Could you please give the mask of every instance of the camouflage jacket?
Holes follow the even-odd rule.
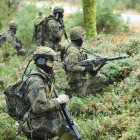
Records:
[[[77,46],[73,43],[72,42],[71,46],[68,47],[66,53],[64,57],[65,69],[67,74],[68,80],[72,81],[77,80],[83,79],[87,79],[87,75],[85,71],[85,67],[84,67],[77,65],[77,62],[87,59],[87,55],[80,49],[81,48]]]
[[[45,36],[45,41],[48,47],[52,48],[53,50],[58,51],[60,46],[59,45],[58,43],[60,42],[63,34],[63,30],[62,30],[59,22],[55,18],[53,15],[51,15],[46,19],[45,30],[46,30],[45,32],[46,38]]]

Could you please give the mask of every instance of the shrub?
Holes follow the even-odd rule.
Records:
[[[79,12],[76,13],[71,15],[67,18],[64,18],[65,22],[65,25],[67,25],[66,28],[69,33],[70,29],[76,26],[80,26],[84,27],[84,20],[83,13],[79,11]],[[73,21],[74,21],[74,22],[73,23]]]
[[[76,114],[74,115],[79,115],[80,111],[81,112],[84,105],[80,98],[76,97],[73,97],[68,105],[68,107],[71,113]]]
[[[115,33],[119,31],[120,32],[121,30],[125,30],[126,28],[126,26],[124,24],[122,19],[121,19],[119,14],[113,13],[113,4],[111,0],[107,1],[109,0],[99,0],[101,1],[97,2],[97,12],[96,16],[97,20],[96,18],[97,28],[98,32],[104,32],[108,33],[110,32]]]
[[[0,130],[0,139],[3,140],[26,140],[26,138],[25,137],[21,137],[17,135],[17,131],[18,127],[17,129],[18,126],[16,122],[5,113],[1,113],[0,122],[0,127],[1,125]]]

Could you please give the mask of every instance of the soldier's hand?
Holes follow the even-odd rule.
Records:
[[[89,66],[85,66],[85,71],[88,72],[92,72],[93,70],[93,66],[91,65],[87,65]]]
[[[66,103],[69,102],[69,96],[64,94],[60,95],[59,96],[57,99],[60,104]]]
[[[90,65],[85,67],[85,71],[89,72],[91,75],[92,76],[98,75],[97,74],[97,73],[94,69],[93,71],[93,67],[94,66]]]

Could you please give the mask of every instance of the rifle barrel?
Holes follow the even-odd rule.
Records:
[[[110,58],[106,58],[104,59],[103,57],[103,60],[108,61],[112,61],[122,59],[128,58],[128,56],[120,56],[118,57]],[[102,58],[101,57],[101,59],[102,59]]]

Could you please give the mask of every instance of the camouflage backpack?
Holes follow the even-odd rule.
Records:
[[[56,20],[54,16],[55,15],[48,15],[50,16],[46,17],[45,22],[45,26],[44,24],[45,28],[45,33],[47,37],[48,38],[50,34],[49,27],[48,29],[48,24],[49,20]]]
[[[10,116],[16,120],[20,120],[23,115],[28,111],[30,107],[28,102],[27,101],[26,96],[27,92],[27,88],[26,81],[20,80],[19,81],[13,84],[12,84],[5,88],[4,95],[5,93],[5,98],[7,107],[7,111]]]
[[[27,78],[26,76],[26,81],[25,79],[24,81],[22,76],[22,80],[20,80],[13,84],[11,84],[6,87],[4,92],[5,96],[6,103],[7,107],[7,113],[13,118],[18,121],[19,120],[23,117],[25,113],[31,109],[28,98],[27,97],[28,92],[27,89],[27,81],[31,76],[36,75],[40,77],[46,82],[46,81],[40,74],[34,73],[36,74],[29,74]]]
[[[32,60],[30,60],[26,68],[25,69],[23,76],[22,74],[22,79],[18,81],[15,83],[11,84],[6,87],[4,92],[5,96],[6,103],[7,107],[7,113],[13,118],[18,121],[18,119],[19,121],[28,110],[29,112],[30,107],[29,100],[28,102],[27,96],[28,92],[27,91],[27,80],[29,79],[30,75],[28,77],[24,78],[23,78],[27,69],[29,65]]]

